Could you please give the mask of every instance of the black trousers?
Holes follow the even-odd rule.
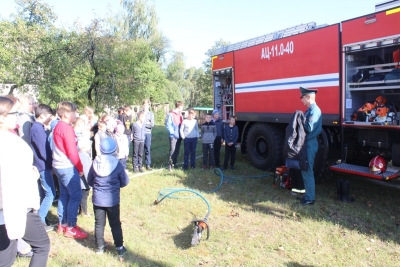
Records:
[[[45,230],[42,222],[39,215],[32,212],[28,212],[26,224],[25,233],[22,239],[31,245],[33,251],[33,255],[30,262],[30,267],[43,267],[47,265],[48,256],[50,249],[50,241],[48,235]],[[7,231],[5,225],[0,225],[0,267],[7,267],[12,266],[16,258],[17,250],[17,240],[11,240],[8,238]]]
[[[81,208],[81,212],[84,214],[88,214],[87,209],[87,204],[89,193],[90,190],[88,188],[87,190],[83,189],[82,192],[82,198],[80,204]]]
[[[133,141],[133,148],[134,146],[133,153],[132,164],[134,168],[142,168],[142,161],[144,149],[144,142]]]
[[[210,144],[202,144],[203,156],[203,165],[206,166],[213,166],[215,165],[214,158],[214,144],[212,143]]]
[[[216,167],[220,167],[220,157],[221,143],[222,137],[218,135],[214,141],[214,157],[215,165]]]
[[[118,204],[112,207],[102,207],[93,205],[95,220],[95,239],[98,247],[102,247],[104,244],[104,230],[106,222],[106,217],[108,217],[108,221],[110,226],[115,246],[119,247],[123,245],[123,236],[121,224],[120,219],[120,205]]]
[[[226,143],[225,148],[225,153],[224,164],[224,168],[227,168],[229,160],[230,157],[230,166],[233,167],[234,167],[235,162],[236,158],[236,146],[234,145],[228,146]]]

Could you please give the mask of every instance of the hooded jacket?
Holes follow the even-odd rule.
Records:
[[[93,162],[92,166],[89,171],[88,178],[88,183],[93,189],[92,201],[94,205],[102,207],[112,207],[120,203],[120,188],[125,187],[129,183],[129,179],[125,170],[122,165],[115,156],[111,155],[100,155],[95,158]]]
[[[292,117],[286,129],[285,140],[283,154],[284,158],[298,160],[300,161],[300,169],[303,171],[308,171],[307,149],[306,144],[306,133],[304,127],[305,117],[302,111],[298,110],[292,115]]]
[[[182,115],[178,112],[175,110],[171,110],[167,116],[165,124],[167,130],[169,134],[169,137],[172,138],[179,139],[180,137],[180,128],[183,121]]]

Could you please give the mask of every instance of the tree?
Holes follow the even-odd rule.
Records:
[[[52,105],[63,100],[75,102],[80,108],[90,103],[98,108],[112,108],[127,104],[139,104],[145,98],[149,98],[154,102],[166,102],[182,99],[182,93],[188,94],[187,88],[194,88],[185,77],[184,61],[181,78],[176,81],[169,81],[161,64],[168,47],[168,41],[157,28],[157,20],[154,8],[148,5],[146,0],[130,0],[122,1],[125,6],[126,13],[109,19],[95,19],[88,27],[83,28],[77,23],[73,29],[56,28],[53,23],[57,17],[48,5],[39,0],[16,0],[18,7],[18,14],[10,21],[0,20],[0,33],[4,36],[0,40],[0,82],[13,84],[10,94],[16,88],[24,94],[25,85],[34,85],[41,101]],[[182,53],[181,59],[185,60]]]
[[[154,6],[148,4],[148,0],[120,0],[125,12],[124,12],[122,20],[122,36],[127,39],[137,40],[142,39],[148,41],[152,49],[156,61],[159,62],[165,55],[169,46],[169,41],[158,28],[158,20]]]
[[[18,18],[19,18],[26,22],[27,27],[35,26],[39,26],[44,28],[53,27],[53,23],[57,20],[57,16],[49,5],[41,0],[15,0],[18,7],[17,9],[18,13]]]
[[[47,32],[53,29],[53,23],[56,17],[49,6],[40,0],[16,0],[18,7],[18,13],[13,21],[2,21],[0,28],[3,37],[0,41],[1,47],[5,47],[4,52],[0,56],[0,60],[7,64],[0,70],[0,78],[3,83],[8,83],[12,84],[10,91],[11,95],[16,88],[23,92],[27,90],[25,85],[38,85],[42,78],[42,72],[43,68],[39,65],[35,64],[35,60],[39,55],[43,53],[43,43],[46,39]]]
[[[198,90],[199,92],[197,98],[201,101],[202,105],[208,106],[212,106],[213,104],[213,96],[212,73],[212,65],[211,56],[213,55],[213,51],[224,46],[229,45],[229,44],[230,43],[225,41],[221,39],[217,41],[216,41],[214,45],[209,49],[207,51],[205,54],[207,58],[203,63],[203,74],[202,72],[197,82]]]

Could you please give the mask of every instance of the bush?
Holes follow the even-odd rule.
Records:
[[[163,109],[159,109],[156,113],[155,111],[155,124],[158,125],[164,125],[165,120],[166,116],[166,114],[165,114]]]

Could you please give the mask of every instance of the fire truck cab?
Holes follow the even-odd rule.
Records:
[[[329,168],[334,171],[351,173],[367,177],[386,180],[397,177],[400,169],[400,36],[400,1],[389,1],[375,6],[377,12],[331,25],[318,25],[313,22],[302,24],[215,50],[212,59],[214,106],[220,111],[222,119],[226,120],[235,115],[240,134],[241,152],[246,153],[253,165],[261,169],[272,170],[283,163],[282,153],[286,127],[293,113],[297,110],[306,111],[299,98],[299,86],[318,89],[316,101],[322,112],[323,130],[319,137],[319,149],[315,158],[314,170],[316,179],[320,177],[323,171]],[[385,173],[373,174],[369,171],[368,164],[375,155],[380,155],[391,165]]]

